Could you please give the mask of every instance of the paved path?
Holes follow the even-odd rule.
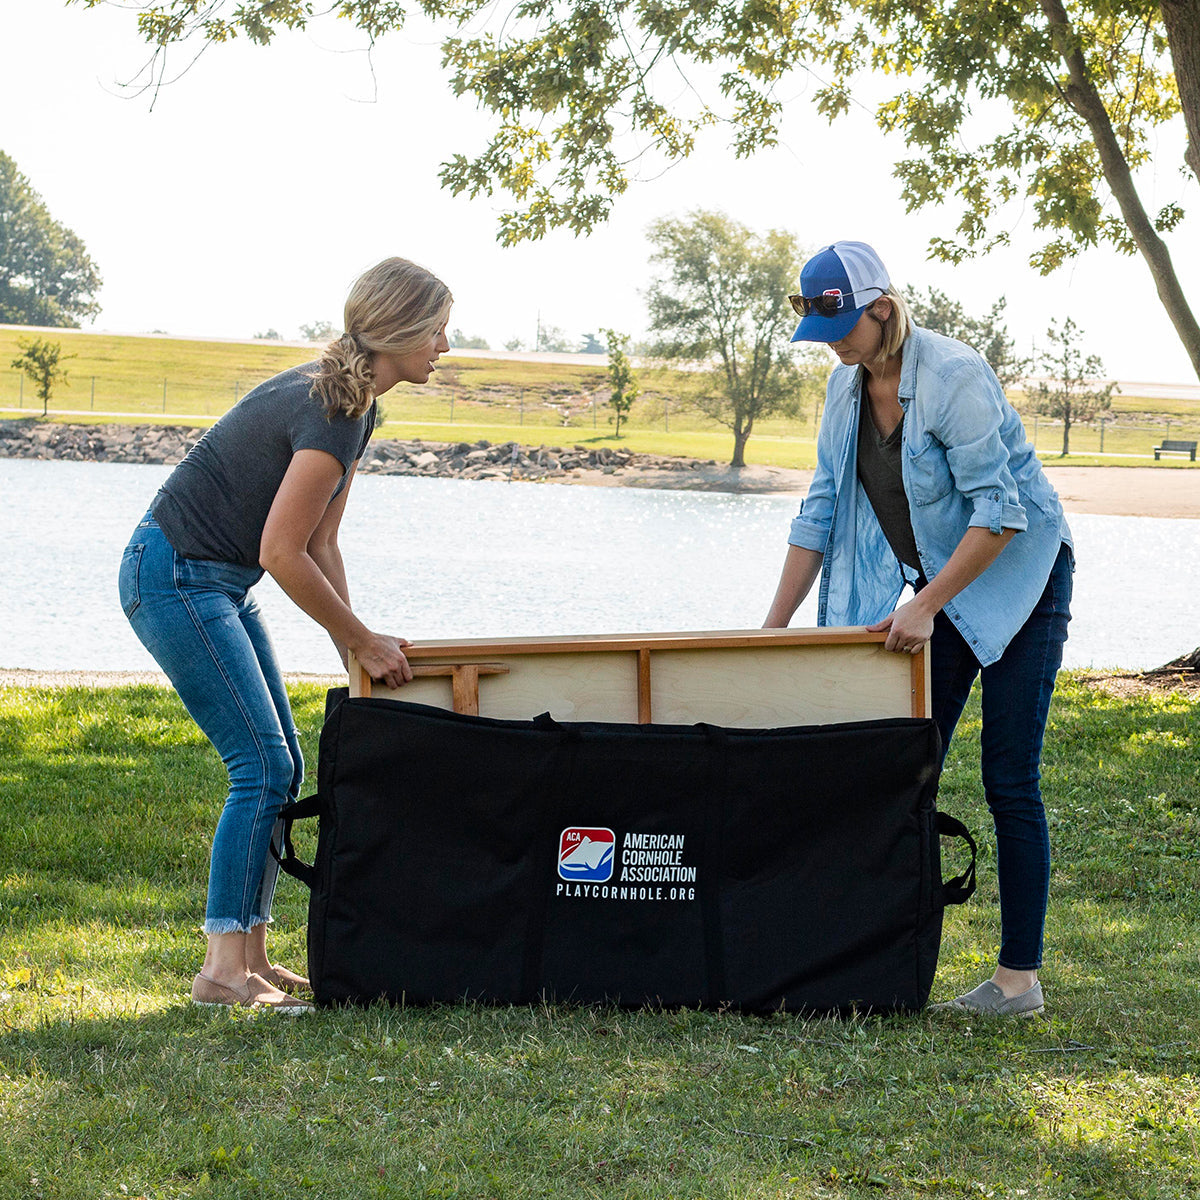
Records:
[[[1192,519],[1200,519],[1200,469],[1149,467],[1079,467],[1047,465],[1046,474],[1059,493],[1066,512]],[[763,494],[795,494],[798,500],[806,493],[813,477],[813,471],[749,465],[738,472],[727,466],[701,466],[686,472],[677,472],[626,467],[608,476],[596,471],[577,471],[563,478],[561,482],[599,486],[624,486]]]

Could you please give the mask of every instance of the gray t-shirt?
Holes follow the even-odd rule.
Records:
[[[282,372],[253,389],[208,430],[166,480],[152,503],[152,512],[170,543],[183,557],[230,562],[258,567],[262,532],[274,499],[295,451],[314,448],[332,454],[344,468],[330,501],[345,487],[347,472],[364,453],[376,419],[376,404],[356,420],[339,414],[327,419],[320,398],[310,395],[315,362]]]

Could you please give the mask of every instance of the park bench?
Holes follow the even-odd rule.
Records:
[[[1191,461],[1196,461],[1198,441],[1184,440],[1170,440],[1164,439],[1160,445],[1154,448],[1154,457],[1157,462],[1163,453],[1189,454]]]

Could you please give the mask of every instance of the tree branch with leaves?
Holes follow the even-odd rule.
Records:
[[[1200,179],[1200,0],[824,0],[765,0],[743,5],[667,0],[521,0],[495,8],[481,0],[346,0],[322,12],[303,0],[163,0],[140,8],[138,26],[153,49],[141,87],[161,87],[167,50],[190,42],[196,49],[242,36],[266,45],[276,30],[301,28],[324,20],[349,21],[370,43],[418,12],[448,27],[441,49],[453,92],[471,97],[493,120],[489,141],[478,154],[454,153],[442,168],[442,181],[452,192],[475,196],[507,195],[512,205],[500,216],[499,237],[505,245],[538,238],[556,226],[586,234],[605,220],[644,162],[675,163],[694,152],[700,131],[719,124],[739,157],[775,143],[785,115],[781,92],[802,71],[821,82],[812,92],[818,110],[833,120],[846,112],[863,75],[892,76],[898,85],[874,115],[883,130],[901,134],[912,153],[894,168],[909,211],[931,205],[960,211],[953,235],[931,240],[930,256],[953,263],[1009,242],[1013,203],[1026,202],[1042,239],[1030,266],[1045,274],[1085,249],[1103,244],[1144,257],[1171,323],[1200,377],[1200,332],[1164,240],[1185,215],[1173,200],[1149,213],[1138,192],[1134,172],[1149,162],[1157,130],[1183,113],[1190,139],[1185,161]],[[1010,117],[998,131],[988,129],[1000,105]]]

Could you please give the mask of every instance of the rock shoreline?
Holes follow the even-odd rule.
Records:
[[[482,440],[473,443],[374,438],[358,470],[362,473],[465,479],[563,479],[577,472],[589,471],[618,476],[626,470],[686,473],[716,466],[715,461],[666,456],[602,447],[521,444],[515,441],[492,443]],[[169,425],[70,425],[26,419],[0,421],[0,457],[46,460],[156,464],[177,464],[205,431],[197,428]]]

